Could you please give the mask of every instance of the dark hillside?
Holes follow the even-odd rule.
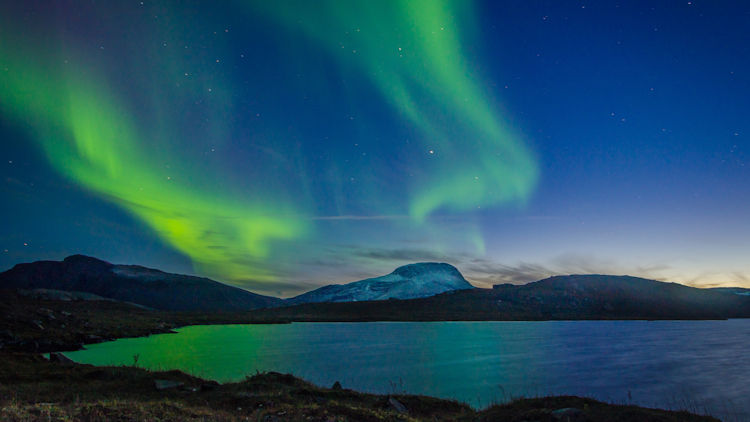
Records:
[[[279,305],[283,303],[281,299],[255,294],[245,290],[223,284],[206,278],[166,273],[161,271],[138,266],[115,265],[98,259],[74,254],[62,261],[41,261],[16,265],[11,269],[0,274],[0,288],[40,289],[38,288],[92,293],[106,298],[133,303],[160,310],[185,311],[220,311],[227,312],[248,310]]]

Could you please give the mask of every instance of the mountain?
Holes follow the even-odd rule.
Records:
[[[88,292],[68,291],[40,288],[31,290],[21,289],[15,289],[15,293],[20,296],[35,300],[68,302],[77,301],[103,301],[118,302],[145,309],[153,309],[148,307],[130,302],[125,302],[110,298],[107,298]]]
[[[737,287],[719,287],[715,288],[710,289],[716,291],[717,291],[725,293],[734,294],[744,296],[750,296],[750,289]]]
[[[642,317],[648,319],[703,319],[741,317],[750,316],[750,298],[740,297],[708,289],[701,289],[680,284],[627,276],[597,275],[571,275],[552,277],[522,286],[495,285],[494,290],[508,301],[529,306],[535,305],[542,315],[549,315],[563,318],[581,313],[617,318]]]
[[[32,289],[48,289],[72,292],[85,292],[111,299],[132,303],[160,310],[181,311],[241,311],[281,305],[283,301],[277,298],[259,295],[205,278],[167,273],[158,270],[132,265],[116,265],[94,258],[81,255],[73,255],[61,261],[39,261],[31,263],[18,264],[11,269],[0,274],[0,288]]]
[[[103,297],[159,310],[180,311],[235,312],[253,310],[251,317],[261,320],[322,321],[423,320],[554,320],[597,319],[705,319],[750,318],[750,290],[737,288],[704,289],[628,276],[590,275],[557,276],[524,285],[502,284],[490,289],[473,288],[454,266],[437,263],[420,263],[403,266],[387,275],[342,285],[331,285],[309,292],[287,301],[259,295],[205,278],[173,274],[139,266],[117,265],[82,255],[73,255],[62,261],[41,261],[18,265],[0,274],[0,289],[14,289],[26,296],[60,300]]]
[[[296,304],[322,302],[342,302],[369,301],[393,299],[411,299],[431,296],[450,291],[470,289],[475,288],[467,282],[458,270],[451,265],[444,263],[416,263],[399,267],[390,274],[341,285],[328,285],[287,300],[287,304]]]
[[[287,307],[254,311],[254,316],[295,321],[377,321],[509,320],[649,319],[717,319],[750,317],[750,297],[677,284],[626,276],[594,275],[570,275],[553,277],[524,285],[499,284],[492,289],[469,289],[449,292],[430,297],[406,300],[328,303],[310,303]]]

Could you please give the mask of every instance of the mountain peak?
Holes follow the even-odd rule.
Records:
[[[398,275],[406,278],[410,278],[419,275],[430,273],[446,273],[461,279],[463,279],[463,277],[456,267],[446,263],[430,262],[423,262],[419,263],[408,264],[397,268],[390,274]]]
[[[454,266],[444,263],[425,262],[401,266],[389,274],[341,285],[328,285],[287,300],[291,304],[318,302],[340,302],[397,299],[409,299],[427,297],[450,291],[472,289],[472,285],[466,281],[459,271]]]
[[[112,265],[112,264],[103,260],[85,255],[79,254],[75,254],[64,258],[63,262],[71,264],[79,264],[83,263],[88,264],[101,264]]]
[[[87,273],[95,273],[99,274],[109,272],[112,267],[113,269],[113,264],[96,258],[84,255],[77,254],[66,257],[61,264],[69,270]]]

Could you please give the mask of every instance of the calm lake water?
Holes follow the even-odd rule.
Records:
[[[178,333],[120,340],[88,346],[87,350],[65,353],[74,361],[99,365],[133,365],[134,355],[139,355],[138,365],[154,369],[180,369],[199,376],[220,381],[237,381],[257,371],[274,371],[293,374],[325,387],[339,380],[345,388],[378,393],[406,392],[461,400],[479,408],[513,397],[558,394],[584,395],[612,402],[705,411],[729,421],[750,419],[750,320],[723,321],[581,321],[529,322],[339,323],[300,323],[281,325],[237,325],[184,327]]]

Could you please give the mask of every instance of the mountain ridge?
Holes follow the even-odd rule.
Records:
[[[41,261],[19,264],[0,274],[0,288],[35,290],[44,289],[86,293],[159,310],[177,311],[234,312],[250,311],[263,319],[299,321],[420,320],[549,320],[572,319],[717,319],[750,317],[750,296],[745,288],[721,288],[705,289],[636,277],[595,274],[559,275],[522,285],[499,284],[490,289],[473,288],[454,266],[443,263],[417,263],[403,266],[386,275],[346,284],[325,286],[297,297],[333,300],[328,302],[312,301],[298,302],[260,295],[205,278],[173,274],[136,265],[117,265],[84,255],[73,255],[61,261]],[[423,295],[416,297],[392,295],[394,286],[408,286],[394,292]],[[434,274],[445,276],[432,283]],[[429,286],[426,290],[413,289],[415,281],[417,287]],[[363,289],[369,296],[357,296]],[[444,290],[435,294],[434,286]]]
[[[0,288],[43,289],[88,292],[107,298],[125,302],[130,302],[160,310],[181,311],[219,311],[223,312],[244,311],[283,304],[283,299],[260,295],[206,278],[168,273],[162,271],[139,266],[127,265],[117,265],[95,258],[82,255],[72,255],[61,261],[39,261],[17,264],[12,268],[0,274]]]
[[[266,318],[276,318],[293,321],[451,321],[482,320],[491,321],[516,320],[657,320],[750,318],[750,296],[746,296],[629,276],[587,275],[567,275],[551,277],[523,285],[500,284],[491,289],[475,289],[452,291],[425,298],[401,300],[301,304],[287,307],[254,311],[254,315]]]

